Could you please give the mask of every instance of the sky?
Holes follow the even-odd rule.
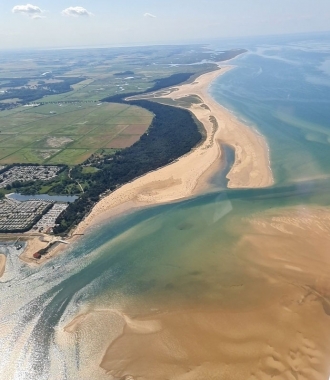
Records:
[[[324,31],[330,31],[330,0],[133,0],[32,0],[28,3],[17,0],[0,0],[0,49],[69,47],[90,46],[116,46],[185,43],[201,42],[209,39]]]

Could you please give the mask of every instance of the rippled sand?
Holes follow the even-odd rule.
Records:
[[[210,270],[207,278],[201,276],[198,272],[192,273],[191,287],[197,291],[201,286],[209,290],[209,297],[195,300],[192,292],[190,302],[185,302],[182,308],[174,307],[172,300],[163,294],[164,309],[135,319],[135,325],[126,322],[122,335],[112,342],[103,358],[101,366],[118,379],[130,375],[135,379],[161,380],[166,379],[194,380],[202,379],[279,379],[319,380],[328,378],[330,349],[330,249],[330,210],[296,208],[292,209],[272,211],[252,216],[245,220],[249,233],[244,234],[236,245],[233,253],[222,262],[227,269],[219,272],[219,278]],[[176,298],[175,291],[170,291],[168,297]],[[138,324],[145,327],[139,329]]]

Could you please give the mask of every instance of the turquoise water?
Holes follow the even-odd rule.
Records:
[[[234,61],[237,68],[223,77],[212,86],[212,95],[250,125],[265,135],[270,146],[272,167],[276,178],[275,186],[268,189],[240,190],[221,190],[181,202],[140,210],[96,227],[62,254],[40,268],[29,268],[7,253],[10,264],[1,280],[0,308],[0,373],[7,379],[70,379],[110,378],[101,373],[94,372],[101,359],[93,350],[89,353],[95,360],[94,366],[84,357],[83,342],[92,341],[93,335],[62,338],[61,331],[76,315],[97,308],[123,310],[137,315],[155,310],[162,311],[195,304],[214,305],[238,309],[252,303],[258,303],[258,292],[231,290],[230,286],[236,284],[238,279],[231,260],[237,242],[247,228],[245,218],[275,208],[299,205],[330,206],[330,151],[329,147],[330,125],[330,74],[327,63],[330,58],[330,44],[321,38],[314,40],[262,42],[257,46],[250,41],[250,52]],[[219,172],[212,183],[219,188],[224,187],[224,174]],[[223,288],[228,288],[233,297],[223,297]],[[233,159],[229,150],[225,171]],[[252,289],[255,284],[247,282],[246,287]],[[91,378],[86,367],[90,367]]]
[[[330,174],[330,120],[329,116],[330,104],[330,78],[329,61],[330,48],[328,35],[321,35],[295,41],[284,37],[278,41],[269,42],[265,39],[261,40],[257,46],[247,42],[248,53],[230,62],[237,67],[219,79],[212,87],[211,91],[215,99],[238,115],[241,119],[262,133],[267,139],[270,147],[272,168],[274,172],[277,183],[285,183],[295,180]]]
[[[229,181],[226,177],[231,168],[235,161],[235,150],[230,146],[225,144],[221,144],[221,150],[222,154],[221,159],[221,165],[217,173],[216,172],[212,178],[211,177],[210,183],[211,187],[219,190],[227,188],[228,182]]]

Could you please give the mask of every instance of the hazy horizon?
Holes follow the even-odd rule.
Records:
[[[329,25],[330,17],[330,3],[326,0],[313,1],[309,0],[294,0],[289,3],[283,0],[279,0],[274,4],[268,4],[261,0],[248,1],[236,0],[230,2],[210,0],[207,6],[196,1],[181,0],[179,4],[171,0],[166,2],[159,1],[143,0],[138,3],[129,0],[124,3],[111,3],[105,0],[82,0],[78,3],[65,0],[60,0],[53,4],[46,0],[33,0],[31,4],[20,3],[15,0],[10,0],[0,6],[0,20],[2,27],[0,49],[13,49],[99,47],[176,44],[198,43],[210,39],[218,39],[303,33],[324,32],[330,31]]]
[[[264,39],[265,41],[272,39],[280,40],[282,39],[287,42],[288,37],[296,38],[298,39],[304,36],[311,38],[314,36],[317,37],[329,34],[330,36],[330,30],[328,31],[304,32],[295,33],[279,34],[244,36],[221,38],[213,38],[198,40],[172,42],[154,43],[144,43],[110,44],[96,45],[56,46],[24,47],[0,48],[0,51],[5,52],[43,51],[60,50],[72,50],[95,49],[127,48],[144,47],[149,47],[156,46],[154,47],[177,46],[202,45],[208,45],[212,48],[214,42],[217,46],[222,40],[224,43],[223,49],[231,49],[230,44],[233,43],[232,48],[243,48],[246,46],[241,43],[250,43],[259,42]]]

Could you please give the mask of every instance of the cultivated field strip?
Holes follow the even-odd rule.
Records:
[[[0,164],[7,164],[23,162],[61,164],[78,164],[84,161],[92,154],[102,150],[106,151],[124,148],[135,143],[148,128],[153,117],[148,111],[134,106],[117,104],[96,103],[56,103],[42,105],[30,108],[19,108],[17,112],[0,118]]]

